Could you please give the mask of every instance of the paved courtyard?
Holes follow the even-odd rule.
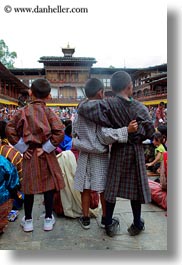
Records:
[[[34,232],[25,233],[20,226],[20,221],[24,214],[24,210],[20,210],[18,218],[15,222],[10,222],[4,234],[0,236],[0,249],[3,250],[83,250],[114,250],[118,251],[125,250],[167,250],[167,220],[166,213],[164,210],[153,204],[142,205],[142,216],[145,221],[145,231],[139,235],[134,237],[129,236],[127,229],[130,225],[132,221],[132,217],[130,203],[128,200],[118,198],[114,214],[116,216],[120,219],[120,230],[115,237],[111,238],[106,235],[104,229],[99,227],[100,219],[100,211],[98,218],[91,218],[91,228],[88,230],[84,230],[79,224],[78,219],[74,219],[62,217],[57,217],[55,214],[56,223],[53,230],[48,232],[43,231],[44,206],[42,204],[43,199],[42,195],[36,195],[33,212],[34,222]]]

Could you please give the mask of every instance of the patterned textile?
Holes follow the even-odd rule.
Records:
[[[121,197],[133,200],[138,200],[142,203],[146,203],[151,201],[150,193],[146,171],[145,160],[142,142],[143,141],[152,137],[155,130],[147,109],[143,104],[135,100],[127,100],[120,96],[115,97],[102,100],[90,101],[85,102],[78,108],[78,113],[88,119],[103,127],[120,128],[128,126],[130,121],[135,119],[138,123],[138,129],[136,133],[132,133],[128,135],[128,143],[114,143],[111,148],[110,161],[105,192],[105,199],[113,204],[116,200],[116,197]]]
[[[9,162],[6,158],[1,155],[0,156],[0,205],[7,201],[10,197],[11,196],[10,192],[19,186],[19,177],[16,169],[13,164]]]
[[[75,175],[75,186],[74,184],[75,189],[80,191],[81,193],[85,189],[90,189],[95,191],[102,192],[105,190],[105,186],[108,169],[109,161],[109,155],[108,153],[98,154],[90,154],[83,152],[81,152],[78,159],[77,164],[78,162],[77,167]]]
[[[44,100],[36,100],[31,103],[23,108],[17,111],[12,120],[8,122],[6,128],[6,132],[9,142],[13,145],[17,144],[21,137],[22,137],[25,143],[30,145],[28,146],[33,152],[31,159],[23,160],[23,170],[22,191],[26,194],[32,194],[41,193],[50,190],[54,189],[59,190],[64,188],[64,181],[62,177],[62,173],[60,168],[54,151],[50,153],[44,152],[39,158],[37,155],[36,147],[40,147],[49,140],[51,141],[52,145],[56,147],[64,138],[64,128],[62,123],[57,115],[50,109],[46,106]]]
[[[128,135],[126,127],[121,129],[104,128],[90,121],[79,115],[78,114],[73,122],[73,136],[77,136],[77,138],[73,139],[73,146],[81,151],[77,162],[78,162],[77,168],[75,176],[75,189],[76,189],[82,192],[85,189],[90,189],[95,191],[102,192],[105,190],[105,186],[107,173],[109,162],[109,155],[108,153],[109,149],[108,145],[118,140],[126,143]]]
[[[0,234],[2,231],[3,233],[8,224],[8,219],[7,217],[9,213],[12,209],[13,204],[13,200],[11,199],[9,199],[9,200],[0,205]]]
[[[14,148],[10,146],[7,142],[4,142],[0,143],[0,155],[1,155],[8,159],[17,169],[20,180],[21,182],[22,178],[22,161],[23,157],[22,157],[21,153]]]
[[[72,125],[72,130],[73,130],[72,134],[74,138],[73,139],[73,146],[79,150],[82,151],[87,152],[91,152],[96,154],[107,153],[108,153],[108,147],[105,145],[101,144],[99,140],[97,135],[97,131],[100,130],[100,126],[98,126],[94,123],[90,121],[79,115],[76,115]]]

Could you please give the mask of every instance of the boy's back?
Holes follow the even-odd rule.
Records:
[[[41,100],[36,100],[31,103],[23,108],[17,111],[12,121],[8,123],[8,130],[9,140],[13,145],[17,143],[21,136],[26,144],[32,143],[41,144],[46,142],[52,136],[51,142],[54,146],[54,142],[62,140],[63,134],[62,129],[63,131],[63,126],[58,118],[52,110],[45,106],[45,103]],[[52,131],[59,130],[61,134],[57,133],[52,135]]]
[[[63,180],[61,177],[61,172],[54,152],[47,153],[45,152],[38,158],[36,148],[40,148],[45,142],[50,141],[55,147],[64,139],[64,130],[63,125],[56,114],[51,110],[47,108],[44,101],[38,99],[21,109],[17,111],[12,120],[8,122],[6,129],[8,139],[12,145],[16,145],[22,137],[24,143],[28,145],[28,150],[32,151],[32,157],[29,159],[23,159],[23,170],[22,191],[26,194],[34,194],[44,192],[48,190],[55,189],[59,189],[63,188],[64,184]]]

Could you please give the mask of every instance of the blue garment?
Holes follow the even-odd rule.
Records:
[[[72,146],[72,138],[69,136],[65,134],[64,136],[64,140],[59,144],[59,147],[63,150],[61,151],[71,150]]]
[[[11,190],[18,186],[20,184],[19,182],[19,178],[18,173],[16,169],[13,164],[9,162],[10,161],[1,155],[0,156],[0,205],[7,201],[10,197],[10,193],[9,190]]]

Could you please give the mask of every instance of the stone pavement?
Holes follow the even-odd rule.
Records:
[[[36,195],[33,212],[34,214],[34,232],[25,233],[20,226],[20,221],[24,214],[24,210],[20,210],[18,218],[15,222],[10,222],[4,234],[0,236],[0,249],[3,250],[82,250],[118,250],[116,251],[125,250],[167,250],[167,221],[166,212],[157,206],[150,204],[142,205],[142,216],[145,221],[145,231],[139,235],[134,237],[129,236],[127,230],[132,221],[132,215],[129,201],[124,199],[117,199],[114,215],[120,219],[120,230],[115,237],[111,238],[106,235],[104,229],[99,227],[100,217],[91,219],[91,228],[88,230],[84,230],[79,224],[78,219],[74,219],[62,217],[57,217],[55,214],[56,223],[53,230],[48,232],[43,231],[44,206],[42,204],[43,199],[42,195]]]

